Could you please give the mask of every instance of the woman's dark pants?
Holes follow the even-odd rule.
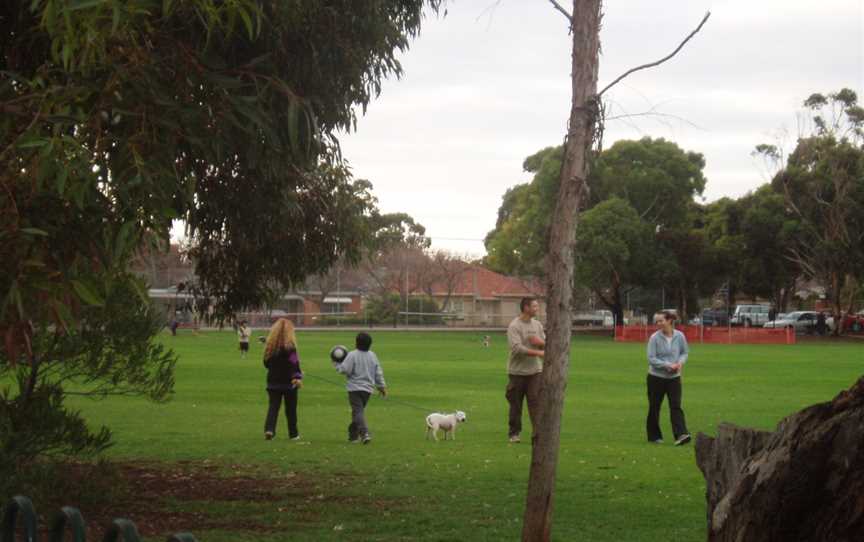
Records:
[[[297,424],[297,413],[298,389],[291,389],[289,390],[268,390],[269,402],[269,406],[267,416],[265,423],[265,432],[272,432],[275,436],[277,421],[281,404],[284,398],[285,407],[285,411],[287,419],[289,432],[289,437],[293,438],[299,435]]]
[[[670,417],[674,436],[676,440],[681,436],[688,433],[684,413],[681,407],[682,394],[681,377],[667,379],[647,374],[647,390],[649,405],[649,409],[646,422],[647,437],[649,441],[655,441],[663,438],[659,423],[659,415],[664,396],[668,396],[669,400]]]

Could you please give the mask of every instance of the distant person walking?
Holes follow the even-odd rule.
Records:
[[[535,298],[527,297],[520,300],[520,315],[509,324],[507,334],[509,348],[508,371],[508,382],[505,395],[509,405],[508,430],[510,443],[520,443],[522,426],[522,404],[526,399],[533,430],[537,422],[542,391],[542,374],[545,343],[545,335],[542,324],[536,319],[539,309],[539,303]]]
[[[670,415],[676,446],[690,442],[691,438],[686,426],[684,411],[681,407],[682,393],[681,374],[688,357],[689,347],[684,334],[673,327],[677,317],[672,311],[664,311],[655,315],[655,323],[658,329],[649,339],[647,349],[648,366],[647,389],[649,408],[646,423],[647,437],[649,442],[658,444],[663,442],[662,434],[659,423],[659,415],[664,397],[668,395]]]
[[[251,332],[245,320],[241,321],[237,330],[239,342],[239,349],[241,353],[241,357],[245,358],[249,350],[249,343]]]
[[[284,401],[290,440],[300,440],[297,421],[297,410],[299,390],[302,386],[302,374],[297,348],[297,342],[293,324],[287,319],[281,318],[272,325],[265,344],[263,361],[267,371],[267,383],[266,388],[268,393],[269,405],[265,423],[265,439],[270,440],[275,436],[277,421],[282,402]]]

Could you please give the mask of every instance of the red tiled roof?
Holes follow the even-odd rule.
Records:
[[[466,269],[459,278],[457,285],[452,294],[457,296],[476,295],[480,298],[539,296],[544,296],[544,289],[540,282],[532,278],[525,279],[503,275],[480,266],[473,266]],[[433,295],[447,295],[447,285],[439,283],[433,286]],[[475,289],[475,276],[476,278],[476,292]]]

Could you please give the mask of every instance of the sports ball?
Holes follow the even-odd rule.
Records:
[[[336,363],[340,363],[344,360],[348,353],[347,347],[340,345],[336,345],[331,349],[330,353],[330,357],[332,361]]]

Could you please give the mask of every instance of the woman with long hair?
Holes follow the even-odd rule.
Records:
[[[673,327],[678,317],[673,311],[663,311],[655,315],[655,323],[658,329],[649,339],[647,349],[648,366],[647,389],[649,408],[646,423],[647,437],[650,443],[663,443],[659,420],[660,410],[664,397],[668,396],[671,422],[676,446],[690,442],[691,438],[686,426],[684,412],[681,407],[682,393],[681,374],[688,357],[689,347],[684,334]]]
[[[300,440],[297,424],[297,413],[298,391],[302,384],[302,374],[299,357],[297,351],[297,343],[294,326],[289,320],[281,318],[273,324],[266,340],[263,357],[264,365],[267,369],[267,390],[269,398],[269,406],[265,424],[265,439],[270,440],[275,436],[277,421],[281,405],[284,400],[290,440]]]

